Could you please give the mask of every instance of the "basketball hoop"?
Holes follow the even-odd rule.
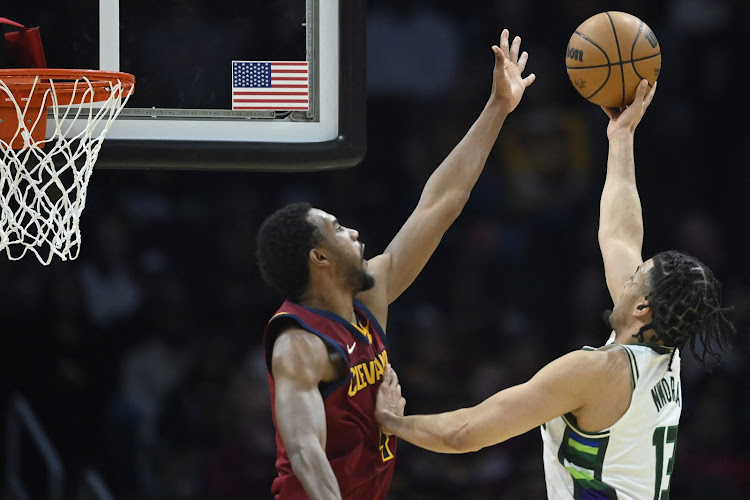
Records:
[[[0,251],[5,250],[10,260],[20,260],[30,249],[43,265],[48,265],[55,254],[64,261],[76,259],[80,251],[80,217],[85,205],[88,183],[105,135],[133,92],[135,79],[132,74],[91,70],[31,68],[27,69],[0,69]],[[55,128],[47,133],[47,108],[51,110]]]

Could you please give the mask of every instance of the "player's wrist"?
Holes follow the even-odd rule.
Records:
[[[490,97],[487,103],[485,108],[490,111],[500,116],[505,117],[510,114],[511,106],[510,102],[506,99],[493,94]]]
[[[635,130],[631,130],[628,126],[623,128],[618,128],[612,131],[608,134],[608,138],[610,142],[632,142],[634,135]]]
[[[391,410],[385,409],[380,409],[375,411],[375,418],[379,425],[382,432],[387,435],[392,435],[392,424],[398,417],[396,413]]]

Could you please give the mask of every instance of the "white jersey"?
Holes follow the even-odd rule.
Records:
[[[566,414],[542,425],[543,453],[547,491],[549,500],[566,499],[592,499],[646,500],[667,498],[674,461],[677,435],[682,403],[679,352],[675,352],[670,372],[668,368],[671,350],[659,346],[642,344],[628,345],[607,345],[601,349],[624,349],[629,357],[633,389],[630,406],[620,419],[608,429],[598,432],[584,432],[577,428],[573,414]]]

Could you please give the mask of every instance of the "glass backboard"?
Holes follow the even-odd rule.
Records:
[[[2,15],[28,26],[39,26],[49,67],[98,69],[131,73],[136,77],[135,93],[106,136],[96,167],[117,168],[308,170],[348,167],[359,163],[365,152],[365,2],[361,0],[288,0],[233,2],[202,0],[168,0],[157,7],[147,0],[79,0],[75,2],[46,2],[42,5],[17,3],[3,9]]]

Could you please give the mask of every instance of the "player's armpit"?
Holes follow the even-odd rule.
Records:
[[[338,484],[325,453],[326,439],[326,422],[324,402],[317,385],[322,381],[330,380],[336,369],[330,362],[326,346],[320,338],[300,329],[290,329],[280,335],[274,344],[272,370],[275,387],[275,413],[277,426],[294,471],[310,498],[339,499],[340,495]]]

